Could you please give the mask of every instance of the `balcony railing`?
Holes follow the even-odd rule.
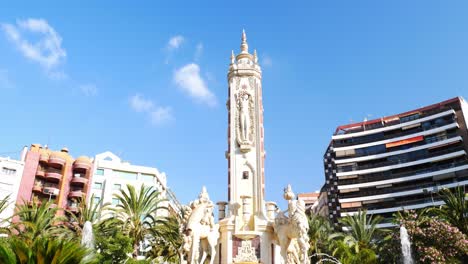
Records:
[[[394,156],[386,157],[391,160],[389,160],[378,162],[371,162],[368,164],[364,165],[346,166],[348,167],[337,168],[338,173],[342,172],[357,171],[368,169],[381,167],[388,166],[410,162],[439,156],[446,154],[451,153],[462,150],[464,150],[464,146],[458,146],[447,149],[440,150],[432,152],[428,152],[427,149],[421,150],[414,152],[406,153]]]
[[[380,172],[373,174],[368,174],[363,177],[358,178],[354,179],[347,179],[339,180],[339,185],[347,185],[364,183],[392,179],[400,178],[408,176],[413,176],[421,174],[433,172],[465,165],[468,164],[468,160],[464,159],[462,160],[458,160],[450,163],[440,164],[433,164],[426,166],[423,168],[399,173],[395,173],[391,171]]]
[[[421,124],[420,126],[406,130],[398,130],[398,133],[394,133],[385,135],[384,132],[353,138],[342,140],[345,142],[340,142],[340,140],[333,141],[333,147],[336,148],[349,146],[368,143],[373,142],[385,140],[394,138],[413,134],[444,126],[456,122],[455,118],[448,119],[450,120],[443,119],[437,123],[432,125],[425,125]]]
[[[453,110],[453,108],[449,107],[443,107],[435,109],[426,111],[419,115],[418,119],[406,120],[403,122],[401,122],[400,118],[387,122],[380,122],[369,124],[364,124],[359,127],[353,129],[348,130],[344,130],[338,131],[335,135],[345,134],[349,134],[370,130],[385,127],[391,126],[404,123],[415,120],[420,119],[440,113],[451,110]]]

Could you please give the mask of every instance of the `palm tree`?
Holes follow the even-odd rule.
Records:
[[[156,217],[156,212],[164,208],[159,206],[158,204],[164,200],[159,198],[160,192],[151,187],[142,185],[138,193],[132,185],[126,184],[127,190],[120,190],[120,193],[115,195],[119,202],[118,206],[113,210],[117,213],[117,217],[122,221],[124,231],[133,241],[133,256],[136,257],[138,252],[138,248],[140,241],[144,241],[149,233],[149,229],[153,226],[161,223],[161,219]]]
[[[8,233],[8,227],[4,227],[9,225],[9,221],[11,217],[7,217],[9,218],[0,219],[0,234]],[[10,204],[9,199],[10,199],[10,195],[7,195],[7,196],[0,200],[0,216]]]
[[[328,237],[332,234],[333,228],[330,222],[325,218],[318,215],[312,214],[308,217],[309,229],[308,233],[310,245],[310,250],[309,255],[312,255],[316,253],[324,253],[326,249],[325,245],[327,242]]]
[[[359,211],[358,213],[351,216],[347,216],[341,219],[340,222],[346,229],[345,233],[341,233],[337,236],[343,236],[344,240],[351,246],[362,248],[367,248],[372,249],[375,245],[374,241],[389,230],[381,229],[377,228],[377,225],[382,222],[383,218],[380,216],[367,215],[367,211]]]
[[[345,217],[340,220],[340,224],[344,226],[344,232],[335,233],[330,236],[329,239],[331,241],[330,248],[335,256],[339,258],[342,263],[374,263],[378,257],[376,253],[379,248],[379,244],[382,240],[384,234],[388,232],[388,230],[377,228],[377,225],[382,221],[383,217],[368,215],[366,211],[359,211],[357,214]]]
[[[377,263],[377,256],[375,252],[371,249],[365,248],[356,250],[356,247],[351,247],[343,240],[335,240],[333,244],[334,249],[332,254],[337,257],[342,264],[372,264]]]
[[[148,252],[148,257],[155,259],[162,257],[163,261],[174,263],[179,263],[179,256],[178,252],[183,242],[182,236],[180,232],[180,225],[178,219],[175,217],[168,217],[158,224],[151,227],[150,232],[153,239],[152,248],[150,252]]]
[[[101,218],[102,212],[108,209],[109,203],[103,204],[101,199],[99,202],[95,203],[94,199],[94,195],[93,193],[88,204],[83,196],[78,205],[78,213],[76,214],[69,212],[71,218],[70,222],[72,226],[72,229],[76,232],[77,237],[81,237],[84,224],[88,221],[93,224],[93,229],[95,228]]]
[[[41,203],[34,202],[29,205],[26,201],[22,204],[17,206],[15,216],[19,217],[19,222],[14,224],[13,227],[19,235],[30,244],[38,237],[52,236],[63,237],[70,237],[71,233],[69,230],[59,223],[64,222],[67,218],[56,216],[58,209],[59,208],[53,207],[53,203],[45,201]]]
[[[85,264],[98,263],[89,257],[89,252],[86,248],[81,247],[79,243],[67,240],[57,240],[45,237],[42,237],[35,239],[31,246],[30,244],[18,237],[10,237],[6,243],[0,243],[0,263],[19,264],[53,263],[60,264]]]
[[[448,222],[452,225],[458,228],[463,234],[468,234],[468,203],[467,196],[461,186],[460,186],[451,191],[448,189],[443,189],[441,192],[441,197],[445,204],[438,210],[434,210],[433,212]]]

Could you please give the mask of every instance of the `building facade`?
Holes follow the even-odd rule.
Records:
[[[38,144],[32,144],[29,150],[26,150],[24,154],[24,170],[16,202],[20,204],[37,202],[50,201],[56,206],[67,210],[72,213],[78,213],[78,203],[81,199],[85,199],[90,189],[92,162],[88,157],[82,156],[75,159],[70,155],[67,148],[63,148],[59,151],[53,151]],[[58,214],[64,214],[64,211],[60,210]]]
[[[319,195],[320,197],[320,192],[313,192],[311,193],[299,193],[297,196],[298,199],[304,201],[304,203],[308,212],[312,212],[312,208],[318,203]]]
[[[387,220],[380,227],[391,226],[389,220],[395,212],[405,209],[415,209],[442,205],[443,201],[438,197],[437,192],[443,188],[465,187],[468,183],[468,134],[467,130],[468,114],[468,105],[463,98],[459,97],[400,114],[363,122],[339,126],[333,136],[324,156],[325,184],[323,189],[327,196],[329,218],[336,223],[340,217],[356,214],[360,210],[367,210],[367,214],[379,214]]]
[[[94,198],[94,203],[102,202],[102,204],[108,203],[110,208],[115,208],[119,203],[118,199],[113,195],[120,193],[121,189],[126,190],[126,185],[128,184],[133,186],[138,189],[143,185],[152,187],[161,192],[161,198],[165,199],[167,195],[166,175],[155,168],[135,165],[123,161],[117,156],[111,152],[108,151],[103,153],[96,155],[94,161],[94,173],[91,194],[88,199]],[[164,202],[159,206],[165,206],[169,208],[169,212],[178,210],[178,208],[172,208],[176,202]],[[162,210],[158,214],[162,216],[168,215],[168,210]]]
[[[0,215],[0,221],[11,217],[14,213],[16,197],[17,197],[23,173],[24,165],[24,161],[14,160],[7,157],[7,158],[0,157],[0,199],[3,199],[8,196],[9,198],[9,203],[7,207],[3,211]]]

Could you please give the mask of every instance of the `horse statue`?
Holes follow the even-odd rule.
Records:
[[[288,202],[288,216],[285,215],[285,212],[279,212],[275,219],[275,223],[274,227],[276,236],[281,249],[281,255],[285,264],[310,264],[310,260],[308,256],[308,252],[310,245],[308,235],[309,226],[307,217],[305,213],[305,203],[301,200],[294,200],[295,196],[289,184],[284,190],[284,197]]]
[[[183,244],[179,251],[181,263],[194,264],[203,264],[210,254],[210,264],[214,263],[216,252],[216,247],[219,236],[219,226],[214,223],[214,219],[213,210],[214,206],[210,199],[205,187],[204,186],[197,200],[191,202],[190,206],[186,206],[184,210],[186,213],[182,224]]]

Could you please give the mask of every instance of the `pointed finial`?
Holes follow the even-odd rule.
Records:
[[[232,51],[230,59],[231,57],[231,64],[234,64],[235,62],[235,55],[233,49]]]
[[[258,58],[257,53],[255,48],[254,52],[254,56],[253,54],[254,58],[254,63],[257,64],[258,64]]]
[[[241,52],[242,53],[248,53],[248,47],[246,35],[244,28],[242,34]]]

